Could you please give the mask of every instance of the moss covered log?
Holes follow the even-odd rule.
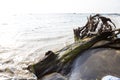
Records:
[[[88,49],[97,42],[101,40],[107,39],[110,35],[111,36],[112,33],[110,32],[104,32],[106,33],[102,33],[102,34],[95,37],[91,38],[91,40],[86,42],[82,44],[81,44],[74,49],[70,51],[66,52],[65,53],[64,55],[60,56],[59,55],[52,52],[53,51],[48,51],[46,54],[45,58],[41,61],[35,64],[28,66],[28,70],[34,73],[38,78],[42,78],[44,75],[55,72],[64,73],[65,73],[67,72],[63,70],[66,70],[64,69],[65,67],[68,68],[68,66],[70,71],[70,66],[69,68],[70,64],[69,63],[73,62],[75,58],[79,55],[80,55],[80,53],[86,50],[87,49]]]
[[[63,62],[64,63],[66,63],[75,59],[77,55],[78,57],[79,53],[80,53],[85,50],[90,48],[92,46],[97,42],[101,40],[107,39],[107,37],[112,35],[112,33],[110,32],[105,32],[95,37],[91,38],[91,40],[84,43],[78,46],[74,49],[70,51],[65,53],[59,60]]]

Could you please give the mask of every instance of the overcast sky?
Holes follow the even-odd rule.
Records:
[[[14,14],[19,13],[17,14],[22,13],[120,13],[120,0],[0,0],[0,14]]]

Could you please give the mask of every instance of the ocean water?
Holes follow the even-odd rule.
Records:
[[[73,32],[73,28],[77,28],[79,25],[79,27],[84,26],[87,21],[87,17],[91,14],[74,14],[70,13],[48,14],[35,14],[29,13],[31,14],[19,14],[9,15],[0,16],[0,80],[9,79],[14,79],[12,80],[19,79],[36,79],[35,75],[26,70],[24,70],[24,68],[31,64],[35,63],[44,57],[44,53],[48,51],[48,50],[57,51],[66,46],[74,42]],[[111,15],[104,14],[104,15],[109,17],[113,19],[111,20],[117,25],[115,26],[120,26],[120,15],[111,14]]]

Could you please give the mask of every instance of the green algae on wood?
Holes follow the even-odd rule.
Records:
[[[80,55],[81,52],[86,50],[87,49],[88,49],[97,42],[101,40],[103,40],[107,38],[109,36],[111,36],[111,32],[106,32],[102,34],[92,38],[91,40],[84,43],[80,45],[74,49],[69,52],[69,51],[60,57],[59,56],[59,55],[52,53],[54,52],[48,51],[50,52],[47,56],[46,58],[39,62],[35,64],[28,66],[28,70],[32,70],[35,75],[39,78],[43,78],[41,77],[47,74],[49,74],[55,72],[61,72],[61,69],[62,71],[65,67],[69,67],[70,66],[69,62],[70,63],[79,55]]]

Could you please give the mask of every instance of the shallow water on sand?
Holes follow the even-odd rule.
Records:
[[[58,50],[74,42],[73,33],[73,28],[77,28],[76,27],[85,25],[87,19],[86,17],[90,14],[69,14],[65,13],[67,14],[22,14],[8,15],[10,16],[5,15],[0,17],[0,80],[9,79],[36,79],[35,75],[34,75],[26,70],[24,70],[24,68],[33,63],[37,63],[36,62],[44,57],[44,53],[49,50],[57,51]],[[114,20],[112,21],[116,23],[116,26],[120,25],[119,20],[120,20],[120,16],[118,15],[108,15]]]

